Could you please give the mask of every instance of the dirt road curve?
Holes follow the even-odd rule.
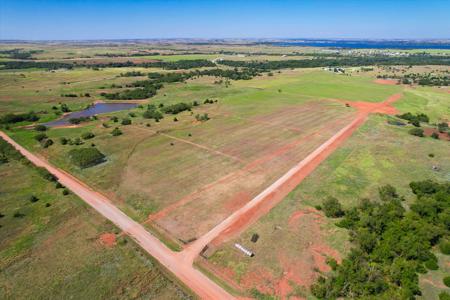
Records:
[[[184,249],[184,255],[186,255],[186,259],[193,261],[198,254],[202,251],[204,247],[210,243],[218,244],[231,237],[236,235],[244,230],[251,224],[267,213],[286,196],[290,192],[324,160],[342,144],[358,127],[362,125],[370,113],[381,113],[392,114],[397,111],[390,105],[401,98],[402,94],[396,94],[391,96],[382,103],[355,102],[349,104],[358,110],[356,118],[354,120],[317,148],[280,178],[251,200],[193,243]]]
[[[174,252],[169,249],[156,238],[146,231],[144,227],[127,216],[110,202],[107,198],[91,189],[71,175],[51,165],[46,161],[36,156],[25,149],[0,130],[0,136],[18,150],[34,164],[41,167],[45,167],[49,172],[58,177],[59,181],[83,200],[125,232],[131,237],[144,249],[177,277],[182,282],[203,299],[233,299],[235,298],[224,290],[199,271],[193,268],[192,264],[185,260],[183,255]]]
[[[239,233],[269,211],[290,192],[358,128],[366,119],[369,114],[374,112],[385,113],[395,113],[395,109],[389,105],[400,98],[401,94],[395,94],[382,103],[352,102],[348,104],[357,109],[357,114],[355,119],[320,146],[257,196],[247,203],[224,220],[203,236],[178,253],[172,251],[150,233],[140,224],[134,221],[117,208],[103,195],[94,191],[71,175],[51,165],[44,159],[40,158],[26,150],[4,133],[0,131],[0,136],[12,145],[33,163],[38,166],[44,167],[53,174],[58,177],[59,181],[105,217],[115,224],[138,243],[146,251],[177,277],[182,282],[203,299],[233,299],[235,298],[193,267],[193,261],[206,245],[210,243],[219,243]]]

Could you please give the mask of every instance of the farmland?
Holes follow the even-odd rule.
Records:
[[[392,115],[398,113],[426,114],[430,120],[419,125],[431,132],[437,124],[450,120],[449,88],[385,83],[375,78],[386,70],[359,72],[351,68],[343,74],[321,68],[283,68],[279,70],[260,72],[248,80],[233,80],[205,75],[192,76],[183,81],[163,83],[151,98],[119,101],[137,104],[133,109],[99,115],[86,121],[46,130],[39,140],[33,123],[25,121],[6,126],[2,129],[18,143],[57,167],[71,174],[108,199],[128,216],[138,222],[175,252],[192,254],[191,247],[235,212],[254,199],[285,174],[352,124],[362,125],[332,153],[327,153],[318,167],[266,214],[224,238],[214,240],[195,260],[195,266],[234,294],[244,296],[311,297],[310,287],[322,275],[332,271],[326,260],[331,257],[340,263],[352,247],[348,230],[335,226],[336,221],[328,218],[317,208],[329,196],[336,197],[346,210],[355,206],[361,198],[377,199],[378,187],[390,183],[405,197],[405,208],[415,199],[408,185],[412,181],[431,179],[438,182],[449,181],[449,144],[445,139],[421,138],[407,133],[414,126]],[[121,231],[97,216],[72,194],[60,199],[51,188],[47,187],[52,213],[44,219],[51,220],[52,227],[29,237],[2,226],[0,234],[13,232],[14,238],[36,248],[17,249],[18,262],[29,251],[38,257],[54,243],[47,240],[63,236],[41,260],[47,262],[54,254],[62,260],[51,267],[62,268],[65,259],[58,254],[66,245],[77,244],[81,249],[76,256],[67,253],[78,267],[89,269],[92,262],[121,270],[112,282],[101,281],[99,290],[80,291],[81,282],[74,280],[65,292],[82,297],[105,297],[119,286],[133,286],[133,290],[122,289],[123,296],[148,297],[153,285],[156,297],[183,297],[189,294],[166,277],[154,261],[139,252],[132,242],[106,248],[98,239],[102,232],[122,236]],[[0,114],[37,112],[40,123],[61,118],[65,105],[75,112],[97,102],[111,102],[101,93],[119,93],[135,87],[134,82],[149,80],[147,74],[187,73],[188,69],[170,70],[163,64],[157,67],[147,66],[90,67],[85,65],[67,69],[46,70],[42,68],[0,70]],[[94,59],[96,64],[113,62],[144,61],[180,62],[221,59],[246,62],[308,59],[316,52],[304,48],[286,58],[286,49],[266,46],[231,46],[219,54],[215,46],[198,46],[194,54],[191,47],[178,45],[161,49],[123,45],[113,50],[106,47],[45,46],[35,57],[36,61],[77,61],[81,64]],[[15,186],[16,190],[8,190],[4,208],[11,214],[13,200],[23,196],[14,181],[20,172],[30,173],[30,181],[21,184],[35,186],[37,179],[22,164],[0,165],[8,181],[5,187]],[[440,269],[420,276],[424,299],[435,297],[443,290],[438,283],[448,270],[448,256],[439,255]],[[70,157],[73,149],[97,149],[105,158],[92,164],[78,165]],[[235,242],[250,247],[256,256],[244,257],[234,246]],[[21,282],[4,277],[5,290],[13,290]],[[188,109],[173,113],[163,110],[180,102]],[[18,247],[9,242],[2,246],[6,255]],[[234,68],[218,63],[215,68],[237,72]],[[30,275],[23,269],[17,274],[24,280]],[[147,116],[156,112],[162,113],[162,119]],[[254,233],[260,237],[256,243],[249,242]],[[43,267],[36,257],[34,270]],[[89,273],[83,280],[103,275]],[[449,66],[429,66],[445,71]],[[44,226],[34,222],[25,228]],[[247,55],[230,53],[245,50]],[[47,283],[56,287],[66,283]],[[413,72],[430,71],[424,67]],[[198,70],[209,70],[214,67],[202,67]],[[112,267],[109,261],[120,261]],[[43,141],[53,141],[45,147]],[[48,293],[58,293],[54,287]]]

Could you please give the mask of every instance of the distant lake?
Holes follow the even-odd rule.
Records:
[[[62,118],[58,120],[53,121],[43,124],[49,127],[60,126],[71,125],[69,120],[74,118],[87,117],[91,117],[98,114],[106,113],[124,110],[133,108],[137,106],[137,104],[131,103],[96,103],[88,108],[81,111],[70,113]]]
[[[400,49],[404,50],[419,49],[450,49],[450,42],[443,43],[433,42],[401,41],[365,41],[361,40],[357,41],[341,40],[302,40],[296,41],[293,40],[292,42],[288,41],[268,43],[277,46],[298,46],[321,47],[340,48],[363,49]]]

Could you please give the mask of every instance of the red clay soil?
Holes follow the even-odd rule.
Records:
[[[116,238],[115,234],[111,233],[105,233],[100,236],[100,242],[104,245],[108,247],[112,247],[116,245]]]
[[[398,81],[397,80],[389,79],[377,79],[373,81],[376,82],[374,83],[385,85],[397,85],[398,83]]]
[[[57,177],[60,182],[94,209],[129,235],[140,246],[163,266],[177,277],[182,282],[202,299],[233,299],[235,298],[198,270],[192,267],[192,260],[187,260],[182,253],[175,253],[165,246],[162,242],[152,235],[141,225],[133,220],[112,204],[110,200],[103,195],[93,190],[85,184],[73,176],[64,171],[53,166],[45,160],[33,154],[21,146],[0,130],[0,137],[9,143],[23,155],[32,163],[39,167],[44,167],[52,174]]]
[[[216,226],[185,249],[186,255],[192,260],[210,241],[215,246],[242,232],[261,217],[266,214],[285,197],[306,177],[315,170],[315,168],[341,145],[346,140],[351,136],[356,129],[363,124],[370,113],[384,113],[391,114],[397,111],[389,105],[401,98],[403,94],[396,94],[391,96],[383,102],[379,103],[352,102],[348,103],[358,109],[357,117],[349,124],[316,149],[279,179],[257,196]]]
[[[431,136],[433,133],[437,133],[439,135],[439,139],[446,141],[444,140],[450,141],[450,137],[446,132],[442,133],[437,130],[438,129],[430,128],[424,128],[424,135],[427,136]]]

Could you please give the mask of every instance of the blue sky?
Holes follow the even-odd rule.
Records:
[[[163,1],[136,0],[132,1],[100,0],[96,1],[42,0],[0,0],[0,39],[108,39],[131,38],[177,38],[181,37],[204,38],[246,38],[250,37],[311,38],[450,38],[450,0],[409,1],[403,0],[354,1],[346,0],[274,1],[255,0],[225,1],[177,1],[173,0]]]

